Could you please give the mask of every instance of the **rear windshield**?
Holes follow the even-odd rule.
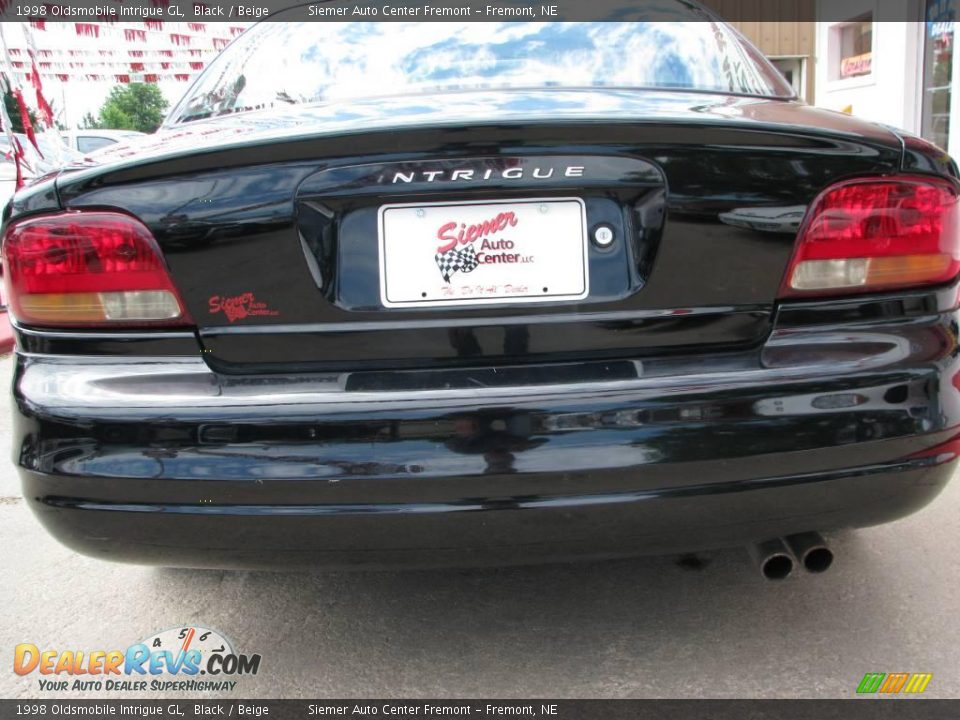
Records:
[[[563,87],[663,88],[789,98],[794,94],[781,75],[748,43],[722,22],[522,23],[262,22],[244,33],[210,64],[170,116],[168,123],[184,122],[240,112],[338,100],[482,89]]]

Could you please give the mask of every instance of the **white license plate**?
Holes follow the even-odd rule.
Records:
[[[461,306],[496,303],[517,303],[576,300],[585,298],[589,293],[585,209],[583,201],[576,197],[473,202],[384,205],[379,210],[380,297],[385,307]]]

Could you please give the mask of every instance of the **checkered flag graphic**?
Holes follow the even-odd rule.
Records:
[[[468,273],[475,269],[479,263],[472,245],[468,245],[461,249],[454,248],[444,253],[436,253],[435,258],[436,262],[441,274],[446,282],[450,283],[450,277],[457,271]]]

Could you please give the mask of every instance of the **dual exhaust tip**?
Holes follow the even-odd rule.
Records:
[[[769,580],[782,580],[791,575],[796,564],[800,564],[808,573],[824,573],[833,563],[833,553],[822,536],[815,532],[807,532],[769,540],[751,545],[750,552],[765,578]]]

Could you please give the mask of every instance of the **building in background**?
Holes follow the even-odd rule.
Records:
[[[767,56],[783,75],[801,98],[812,103],[815,96],[816,73],[814,72],[815,54],[816,22],[806,20],[791,21],[787,20],[781,22],[759,21],[755,22],[743,21],[735,21],[731,23]]]
[[[817,0],[778,0],[765,8],[755,0],[702,0],[703,4],[716,12],[725,20],[735,27],[772,61],[795,90],[798,96],[810,103],[814,102],[816,77],[815,71],[816,27],[814,20]]]
[[[818,0],[819,12],[842,19],[818,23],[816,42],[818,58],[815,101],[818,105],[903,129],[927,139],[956,156],[960,154],[960,104],[951,101],[959,77],[954,50],[958,0]],[[878,21],[883,17],[903,11],[905,2],[911,22]]]
[[[56,121],[66,128],[76,128],[87,113],[96,114],[112,87],[119,83],[144,82],[157,84],[171,105],[180,98],[195,75],[234,37],[243,32],[247,24],[151,21],[136,22],[69,22],[36,20],[25,23],[4,23],[0,26],[7,53],[0,52],[0,67],[11,79],[15,86],[30,88],[34,86],[32,73],[38,73],[47,100],[55,111]]]
[[[750,39],[779,69],[801,97],[817,105],[898,127],[922,136],[960,157],[960,102],[952,102],[953,89],[960,77],[954,47],[958,0],[777,0],[775,20],[752,20],[760,15],[756,0],[703,0]],[[168,22],[35,22],[2,24],[9,55],[0,62],[17,84],[29,88],[35,70],[60,123],[69,129],[77,126],[88,112],[95,114],[114,85],[127,82],[156,82],[171,103],[177,101],[190,81],[231,39],[244,30],[245,24]],[[905,2],[912,22],[878,21],[894,12],[902,15]],[[813,23],[812,17],[840,18]]]

